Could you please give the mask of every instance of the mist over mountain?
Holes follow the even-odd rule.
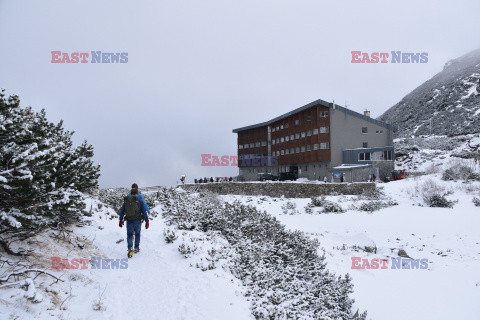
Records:
[[[397,136],[401,137],[425,135],[437,135],[455,136],[480,133],[480,48],[451,61],[446,63],[443,70],[405,96],[402,100],[390,108],[377,119],[396,125],[398,129]]]

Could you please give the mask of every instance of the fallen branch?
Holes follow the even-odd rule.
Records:
[[[44,274],[52,277],[58,281],[64,282],[65,281],[47,272],[42,270],[32,269],[27,269],[29,270],[24,270],[20,272],[11,273],[7,276],[1,279],[0,278],[0,283],[2,282],[6,282],[8,281],[10,277],[15,276],[24,275],[27,273],[32,272],[36,272],[38,273],[36,277],[35,278],[40,274]]]

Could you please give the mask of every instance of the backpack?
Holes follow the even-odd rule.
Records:
[[[129,195],[124,198],[125,210],[125,220],[131,220],[142,219],[142,215],[140,212],[139,204],[138,201],[139,201],[138,196],[134,195]]]

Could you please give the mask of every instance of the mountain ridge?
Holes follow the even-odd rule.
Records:
[[[445,63],[443,70],[413,90],[400,101],[376,119],[395,125],[398,129],[397,136],[401,137],[425,135],[441,135],[454,136],[479,133],[480,129],[480,48]]]

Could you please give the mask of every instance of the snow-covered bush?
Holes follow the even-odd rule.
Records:
[[[475,206],[479,207],[480,205],[480,199],[476,197],[475,196],[472,200],[472,202],[473,202]]]
[[[310,203],[306,205],[304,209],[305,209],[305,213],[309,214],[313,214],[313,210],[314,206]]]
[[[325,201],[325,196],[321,196],[317,197],[311,197],[311,205],[314,207],[319,207],[323,206],[323,205],[326,200]]]
[[[177,238],[177,236],[174,230],[169,229],[171,228],[167,228],[165,229],[164,230],[164,238],[167,244],[168,243],[173,243]]]
[[[323,208],[322,212],[325,213],[342,213],[346,211],[339,205],[333,202],[329,201],[325,201],[323,204]]]
[[[11,234],[16,236],[32,234],[32,230],[40,230],[45,227],[60,224],[69,224],[81,220],[81,211],[84,207],[83,192],[89,192],[98,187],[99,167],[92,162],[93,147],[85,142],[77,147],[73,147],[72,137],[73,132],[65,131],[61,122],[54,124],[47,120],[45,110],[34,112],[30,107],[26,108],[20,107],[20,102],[17,96],[6,98],[3,89],[0,93],[0,232],[15,230]]]
[[[294,202],[288,201],[280,208],[282,208],[282,212],[285,214],[289,214],[291,215],[300,213],[296,209],[296,203]]]
[[[189,244],[184,242],[178,246],[178,251],[186,258],[190,257],[193,254],[197,251],[197,247],[196,246],[193,242]]]
[[[187,193],[180,194],[172,190],[164,189],[160,202],[164,208],[163,214],[168,225],[189,226],[195,230],[204,232],[217,231],[228,241],[234,252],[230,261],[230,269],[233,275],[240,279],[246,287],[252,304],[252,313],[256,319],[366,319],[366,313],[354,314],[353,307],[354,300],[348,296],[354,291],[350,276],[340,277],[327,270],[324,256],[319,256],[314,242],[298,231],[289,231],[272,216],[265,212],[258,211],[255,207],[243,205],[238,201],[233,203],[221,202],[210,194],[197,197]],[[188,254],[187,244],[181,248]]]
[[[429,207],[431,207],[452,208],[455,202],[454,201],[450,201],[443,195],[438,194],[434,194],[429,197],[425,199],[425,201]]]
[[[398,203],[394,201],[371,201],[367,202],[363,202],[357,209],[361,211],[371,212],[390,207],[396,205],[398,205]]]
[[[476,172],[473,170],[475,169],[470,166],[464,165],[456,165],[447,169],[443,172],[442,179],[445,180],[480,180],[480,175]]]
[[[421,182],[415,184],[413,188],[407,190],[408,194],[413,198],[416,198],[422,201],[424,205],[431,206],[438,206],[441,204],[447,205],[449,202],[445,197],[452,192],[445,187],[445,186],[439,183],[432,179],[428,179]],[[450,203],[453,205],[453,202]]]

